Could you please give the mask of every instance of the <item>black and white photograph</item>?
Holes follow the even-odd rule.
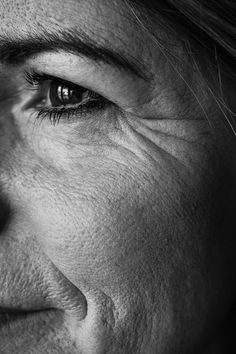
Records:
[[[236,354],[236,0],[0,0],[0,354]]]

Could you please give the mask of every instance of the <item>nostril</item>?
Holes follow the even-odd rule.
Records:
[[[0,199],[0,232],[3,232],[9,222],[10,216],[10,208],[9,203],[5,200],[4,199]]]

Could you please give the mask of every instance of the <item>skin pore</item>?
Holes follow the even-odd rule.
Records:
[[[0,3],[0,112],[1,135],[0,154],[0,182],[2,219],[0,257],[0,307],[29,310],[45,310],[31,320],[13,321],[1,327],[0,352],[15,354],[47,353],[112,354],[137,353],[144,354],[211,353],[211,343],[215,341],[234,303],[235,249],[234,235],[235,157],[233,153],[235,140],[213,98],[204,91],[199,75],[193,69],[180,43],[158,27],[158,21],[153,27],[178,58],[174,68],[144,30],[132,18],[122,1],[97,0],[36,0],[6,0]],[[78,55],[64,48],[51,51],[42,50],[16,64],[7,63],[1,51],[1,44],[8,39],[16,43],[44,35],[44,31],[60,36],[63,31],[80,34],[82,41],[91,39],[95,43],[126,58],[138,71],[126,66],[95,59],[83,53]],[[63,115],[53,125],[47,113],[37,119],[38,107],[50,107],[49,80],[33,88],[26,79],[26,72],[44,74],[90,90],[105,98],[106,104],[79,114]],[[219,353],[224,353],[216,343]]]

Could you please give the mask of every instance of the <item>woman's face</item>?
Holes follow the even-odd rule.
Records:
[[[0,3],[0,188],[1,192],[0,279],[0,312],[13,312],[8,317],[0,313],[0,353],[116,353],[188,353],[198,345],[202,345],[227,311],[233,297],[231,281],[234,275],[233,254],[233,183],[235,158],[233,154],[233,139],[226,124],[211,100],[203,91],[198,73],[194,71],[178,41],[162,30],[157,19],[153,29],[168,51],[153,42],[122,1],[98,0],[36,0],[6,0]],[[179,58],[173,61],[166,59],[169,51]],[[16,311],[21,310],[28,311],[27,316]]]

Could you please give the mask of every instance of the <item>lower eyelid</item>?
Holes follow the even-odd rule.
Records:
[[[46,119],[47,119],[54,125],[58,124],[62,119],[63,121],[64,122],[69,123],[73,123],[77,122],[82,119],[88,120],[90,116],[91,117],[94,118],[93,115],[95,115],[100,111],[104,111],[110,105],[112,104],[107,101],[102,103],[102,102],[97,103],[97,105],[93,107],[87,107],[86,109],[85,105],[79,106],[72,108],[60,107],[62,108],[53,108],[47,107],[40,109],[36,110],[38,111],[31,114],[36,113],[36,120],[38,119],[42,121]]]

